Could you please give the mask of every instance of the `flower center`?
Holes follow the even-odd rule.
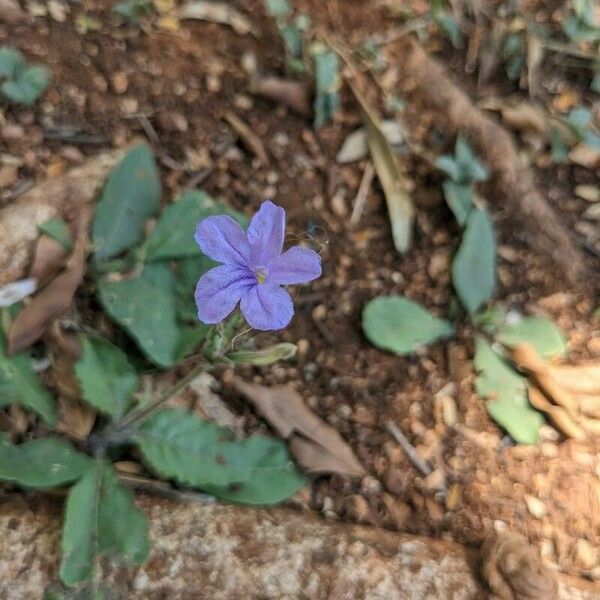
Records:
[[[267,270],[264,268],[259,268],[255,270],[256,281],[257,279],[258,284],[262,284],[266,281],[267,275]]]

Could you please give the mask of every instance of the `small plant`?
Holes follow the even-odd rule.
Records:
[[[477,158],[464,138],[458,137],[454,155],[445,155],[438,158],[435,165],[450,177],[442,185],[448,206],[463,229],[462,241],[452,263],[452,281],[459,300],[467,312],[476,335],[474,363],[477,372],[476,391],[488,400],[486,406],[491,417],[508,432],[516,442],[531,444],[537,442],[539,429],[544,416],[529,404],[527,381],[511,364],[509,350],[520,343],[527,342],[544,358],[562,355],[566,349],[564,339],[554,324],[546,319],[509,314],[498,306],[485,307],[492,297],[496,286],[496,243],[493,223],[487,211],[476,197],[472,188],[473,184],[488,179],[487,169]],[[450,321],[435,316],[415,302],[399,296],[387,296],[373,299],[364,307],[362,323],[366,337],[376,346],[401,355],[414,353],[421,347],[453,335],[454,327]]]
[[[459,24],[456,19],[449,10],[445,7],[445,0],[431,0],[431,15],[434,21],[444,34],[448,37],[454,48],[462,48],[463,44],[463,36]]]
[[[168,401],[202,373],[219,364],[269,364],[294,355],[296,346],[288,343],[260,349],[244,345],[244,318],[251,327],[267,331],[286,328],[294,313],[292,300],[283,286],[309,281],[321,275],[320,257],[312,250],[296,246],[284,251],[285,210],[266,201],[248,224],[246,218],[199,192],[188,192],[161,212],[153,231],[144,238],[147,219],[158,214],[161,187],[152,153],[145,144],[131,149],[108,177],[92,223],[92,252],[90,271],[99,304],[123,333],[116,336],[118,343],[87,327],[78,329],[76,339],[81,353],[73,369],[81,400],[97,412],[96,424],[84,444],[77,447],[54,434],[17,445],[0,436],[0,479],[26,488],[43,489],[70,485],[64,519],[60,576],[63,585],[97,589],[99,560],[102,556],[119,557],[133,566],[145,561],[150,550],[146,518],[135,505],[132,492],[121,481],[112,461],[132,447],[151,473],[180,485],[195,488],[227,501],[250,504],[274,504],[295,493],[306,481],[293,462],[283,441],[260,435],[238,440],[229,430],[188,411],[167,406]],[[55,400],[33,372],[29,350],[9,356],[10,324],[20,316],[19,304],[4,309],[0,337],[0,395],[2,406],[15,403],[37,413],[50,432],[56,427],[59,418]],[[140,372],[165,369],[187,358],[196,363],[186,375],[161,394],[141,388]],[[46,222],[43,231],[77,254],[82,242],[71,240],[63,221]],[[241,313],[231,314],[240,301]]]
[[[572,14],[564,21],[563,28],[566,35],[575,43],[588,42],[600,42],[600,27],[597,19],[595,13],[597,7],[595,0],[572,0]]]
[[[152,4],[151,0],[123,0],[113,5],[112,10],[130,24],[137,24],[141,17],[149,13],[152,8]]]
[[[0,47],[0,92],[3,97],[10,102],[27,106],[32,106],[47,88],[51,79],[50,73],[46,67],[39,65],[28,66],[21,52],[12,48]]]

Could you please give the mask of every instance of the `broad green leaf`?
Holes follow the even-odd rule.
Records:
[[[126,355],[117,347],[104,338],[98,337],[90,337],[81,335],[80,339],[82,350],[82,354],[75,366],[75,372],[82,391],[83,398],[93,406],[99,410],[114,417],[119,417],[124,414],[130,403],[132,394],[136,391],[139,381],[137,374],[127,359]]]
[[[513,439],[519,443],[533,444],[537,442],[539,428],[544,421],[543,416],[530,405],[527,396],[527,381],[514,370],[509,365],[485,340],[479,337],[476,341],[476,350],[474,363],[478,374],[475,385],[477,393],[482,396],[490,399],[486,406],[491,417],[508,432]]]
[[[146,220],[158,212],[161,190],[159,175],[151,150],[146,144],[140,144],[131,149],[110,175],[97,206],[92,228],[92,235],[95,252],[95,260],[99,262],[112,258],[135,245],[141,240]]]
[[[219,214],[229,214],[237,216],[237,221],[245,221],[244,216],[226,209],[223,205],[212,200],[206,193],[199,191],[193,191],[185,194],[177,201],[171,204],[164,209],[156,226],[146,242],[146,261],[187,258],[196,256],[201,252],[193,237],[198,222],[209,216]]]
[[[553,321],[542,317],[525,317],[520,322],[513,324],[506,324],[501,327],[497,334],[497,338],[500,343],[510,347],[526,342],[532,345],[542,357],[546,358],[560,356],[564,355],[566,351],[566,342],[563,335]]]
[[[0,78],[13,79],[19,71],[25,67],[25,61],[21,52],[15,49],[7,47],[0,47]]]
[[[454,287],[461,302],[471,315],[475,314],[491,297],[494,291],[496,283],[496,244],[493,224],[487,212],[482,209],[476,208],[470,211],[460,247],[453,261],[452,268],[452,278]]]
[[[56,438],[45,437],[18,445],[14,445],[4,442],[0,444],[0,480],[12,482],[22,487],[37,488],[50,488],[63,485],[79,478],[89,465],[90,459],[86,455],[78,453],[69,442]]]
[[[98,285],[100,301],[108,315],[122,326],[135,340],[140,348],[152,362],[163,367],[173,365],[180,335],[176,320],[176,305],[174,291],[174,278],[167,264],[157,263],[150,265],[146,265],[140,275],[120,281],[101,280]]]
[[[485,181],[488,177],[488,172],[485,166],[480,162],[465,138],[459,135],[456,140],[455,147],[455,154],[461,173],[462,179],[467,182],[476,182]]]
[[[0,88],[3,95],[10,101],[27,106],[31,106],[46,89],[50,83],[51,77],[49,72],[45,67],[39,66],[33,66],[17,70],[13,79],[7,80],[3,82]]]
[[[92,576],[96,557],[102,555],[121,555],[130,563],[136,565],[143,563],[147,558],[149,551],[148,528],[146,518],[135,505],[132,492],[120,483],[117,475],[110,465],[101,460],[96,460],[90,466],[78,483],[71,488],[66,504],[62,540],[63,557],[60,569],[60,578],[65,585],[71,586],[88,579]]]
[[[140,428],[135,437],[142,455],[153,470],[163,477],[173,479],[182,484],[200,488],[209,484],[222,486],[245,481],[251,477],[250,467],[259,457],[252,455],[246,443],[234,440],[231,433],[211,422],[200,420],[195,414],[185,411],[170,409],[164,409],[147,420]]]
[[[248,453],[262,457],[251,466],[251,476],[245,482],[223,486],[205,486],[202,490],[224,500],[237,503],[256,505],[266,505],[278,503],[291,496],[308,482],[294,464],[284,443],[280,441],[260,436],[253,436],[247,440],[246,446]]]
[[[539,439],[539,429],[544,422],[544,416],[529,406],[522,406],[513,402],[504,400],[497,401],[491,401],[487,403],[487,409],[490,415],[517,443],[528,444],[536,444]]]
[[[314,59],[315,78],[314,123],[314,128],[319,128],[332,118],[333,114],[337,111],[340,105],[339,91],[341,83],[341,79],[339,65],[339,60],[336,53],[328,49],[323,45],[318,43],[313,45],[312,52]]]
[[[73,247],[73,243],[70,230],[66,222],[58,217],[45,222],[38,226],[39,231],[51,237],[61,244],[66,250],[71,250]]]
[[[473,206],[473,194],[469,186],[458,184],[450,180],[443,181],[443,189],[445,198],[448,205],[460,225],[464,225],[470,211]]]
[[[26,353],[21,353],[11,357],[6,356],[6,342],[2,333],[0,331],[0,406],[5,406],[15,403],[26,407],[38,413],[47,424],[55,425],[57,421],[57,414],[55,404],[51,395],[42,385],[31,367],[30,356]]]
[[[366,337],[376,346],[402,355],[412,353],[420,347],[452,335],[454,331],[452,326],[448,321],[436,317],[416,303],[406,298],[398,296],[383,296],[370,301],[363,310],[362,324]]]
[[[199,322],[196,326],[183,326],[180,330],[180,338],[175,357],[175,362],[178,362],[186,358],[195,352],[198,347],[206,338],[209,332],[210,326]]]

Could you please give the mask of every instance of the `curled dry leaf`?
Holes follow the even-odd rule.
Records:
[[[270,99],[282,104],[288,107],[304,117],[310,117],[312,114],[312,91],[309,85],[306,81],[301,81],[289,80],[271,76],[262,76],[259,74],[255,74],[250,81],[249,88],[250,93]]]
[[[562,387],[573,393],[580,394],[600,395],[600,362],[574,366],[552,366],[548,367],[549,371],[556,382]]]
[[[8,334],[8,354],[13,355],[29,347],[42,337],[49,325],[69,307],[76,291],[83,279],[86,263],[86,246],[84,241],[80,240],[67,264],[65,271],[58,276],[33,298],[31,302],[18,314],[11,327]]]
[[[43,287],[63,266],[69,252],[57,240],[47,235],[43,234],[38,239],[34,253],[34,257],[30,271],[29,277],[36,280],[39,288]]]
[[[557,600],[557,588],[556,581],[552,573],[544,567],[536,551],[522,535],[508,532],[488,540],[484,544],[482,548],[482,573],[485,580],[493,592],[500,598],[510,600]]]
[[[560,386],[553,376],[551,371],[535,349],[530,344],[525,343],[517,345],[513,348],[511,354],[513,361],[517,364],[519,368],[526,372],[530,379],[534,381],[544,394],[556,404],[563,407],[572,419],[577,419],[577,404],[575,399],[569,391]]]
[[[258,38],[258,31],[245,15],[242,14],[229,4],[225,2],[215,1],[196,0],[185,4],[178,9],[177,16],[180,20],[192,19],[208,21],[230,26],[237,34],[244,35],[250,33]]]
[[[224,118],[240,138],[242,142],[259,160],[262,165],[268,165],[269,161],[267,153],[263,144],[259,137],[255,134],[247,124],[234,113],[228,110],[224,115]]]
[[[58,392],[58,398],[60,417],[57,429],[63,432],[72,439],[80,441],[85,440],[89,434],[94,424],[97,412],[89,405],[81,402],[81,391],[74,367],[81,354],[81,348],[77,335],[64,333],[56,321],[49,329],[44,338],[48,354],[52,363],[53,369],[54,382]]]
[[[533,407],[546,413],[555,425],[565,436],[579,440],[583,440],[587,437],[585,432],[569,415],[565,409],[560,406],[553,405],[537,387],[530,384],[528,389],[529,391],[529,399]]]
[[[232,381],[234,386],[256,409],[282,438],[288,439],[292,454],[307,473],[334,473],[359,478],[365,474],[365,470],[347,444],[336,430],[325,423],[311,411],[299,394],[289,386],[278,386],[268,387],[248,383],[237,377]]]

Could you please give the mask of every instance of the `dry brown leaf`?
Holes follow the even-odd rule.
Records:
[[[40,292],[33,299],[16,317],[8,333],[8,354],[13,355],[29,347],[42,337],[49,325],[69,307],[76,291],[83,279],[86,263],[86,246],[84,240],[79,240],[64,272],[58,276]]]
[[[215,1],[196,0],[181,6],[177,12],[177,17],[181,20],[192,19],[208,21],[230,26],[237,33],[243,35],[250,33],[258,38],[258,31],[245,15],[243,15],[227,2]]]
[[[31,263],[33,244],[39,237],[38,226],[55,217],[71,213],[75,219],[80,210],[94,201],[109,172],[122,157],[126,149],[120,149],[107,153],[103,153],[87,161],[79,167],[72,169],[60,177],[48,180],[36,186],[11,203],[0,209],[0,285],[10,282],[23,277],[26,269]]]
[[[576,420],[577,416],[577,404],[572,394],[557,383],[548,367],[532,345],[525,343],[516,346],[512,349],[511,354],[513,360],[537,385],[544,393],[545,395],[557,405],[565,408],[571,418]]]
[[[552,366],[548,367],[552,376],[560,386],[576,394],[600,394],[600,362],[574,366]]]
[[[232,381],[235,388],[254,405],[256,409],[282,438],[289,439],[290,449],[298,462],[307,473],[336,473],[359,478],[365,474],[365,470],[347,444],[336,430],[325,423],[311,411],[299,394],[289,386],[278,386],[268,387],[248,383],[237,377]]]
[[[49,329],[44,338],[49,357],[52,363],[52,372],[54,376],[54,382],[58,392],[58,398],[60,418],[57,429],[63,432],[72,439],[79,441],[86,440],[94,424],[96,417],[96,411],[90,406],[80,401],[81,394],[80,386],[75,374],[74,367],[81,354],[81,349],[77,337],[73,334],[65,334],[56,322]]]
[[[533,407],[546,413],[553,423],[562,433],[568,437],[579,440],[583,440],[587,437],[585,431],[572,419],[564,408],[551,404],[541,391],[535,386],[530,384],[528,389],[529,391],[529,399]]]
[[[544,112],[531,104],[525,102],[521,102],[513,106],[506,106],[501,109],[502,119],[509,127],[518,131],[533,131],[539,133],[545,133],[548,128],[548,124],[546,116]]]
[[[312,115],[312,107],[311,98],[312,94],[310,86],[304,81],[288,80],[276,77],[255,75],[251,80],[249,86],[250,93],[270,99],[280,103],[290,108],[302,116],[309,117]]]
[[[43,233],[38,240],[35,248],[33,262],[30,270],[29,277],[35,279],[38,284],[38,289],[42,288],[63,266],[68,255],[68,251],[55,239]]]
[[[400,169],[397,160],[383,131],[378,116],[355,86],[349,84],[360,106],[367,133],[367,139],[372,159],[386,199],[395,248],[401,253],[405,253],[410,249],[412,242],[413,224],[415,215],[412,201],[408,193],[405,178]]]
[[[263,144],[259,137],[255,134],[247,124],[234,113],[228,110],[224,115],[224,118],[241,139],[243,143],[259,160],[262,165],[269,165],[269,159],[267,153]]]

